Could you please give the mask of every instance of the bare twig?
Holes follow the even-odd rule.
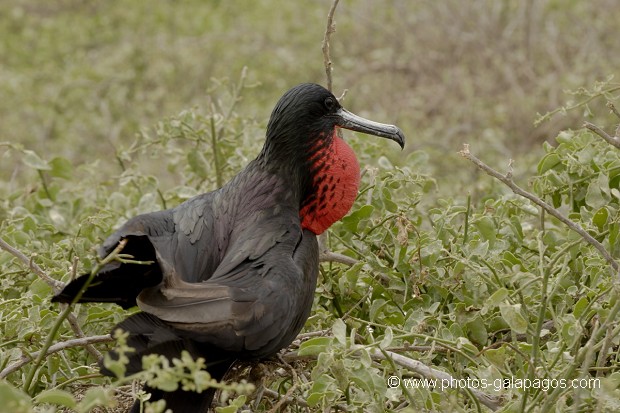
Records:
[[[611,101],[608,101],[607,104],[607,106],[611,111],[613,113],[620,119],[620,112]]]
[[[296,372],[294,368],[287,362],[284,359],[279,353],[278,357],[280,361],[291,373],[293,383],[284,396],[283,395],[268,413],[273,413],[280,412],[283,405],[288,404],[293,400],[291,396],[294,392],[299,386],[299,380]]]
[[[599,252],[615,271],[617,278],[619,275],[619,271],[620,267],[603,245],[582,228],[578,225],[566,217],[556,209],[539,198],[539,197],[524,190],[514,183],[511,174],[503,175],[487,165],[470,153],[468,144],[465,144],[459,154],[473,163],[480,169],[489,175],[499,180],[511,189],[514,193],[527,199],[544,209],[548,213],[556,218],[572,230],[578,234],[587,242],[599,251]]]
[[[35,358],[34,365],[24,380],[24,389],[30,393],[32,383],[35,375],[42,363],[47,351],[52,345],[52,343],[65,319],[71,314],[71,305],[67,305],[60,314],[54,323],[44,344],[38,356]],[[127,243],[127,239],[123,239],[118,243],[117,247],[92,269],[89,277],[80,291],[76,294],[71,303],[72,304],[78,302],[96,275],[105,265],[114,260],[118,260],[118,254],[120,254]]]
[[[592,94],[588,96],[583,100],[576,103],[558,108],[552,111],[548,112],[544,115],[540,116],[535,120],[534,125],[537,126],[541,123],[549,119],[556,114],[560,112],[566,112],[582,107],[586,105],[590,102],[598,98],[615,92],[620,90],[620,86],[615,85],[611,87]]]
[[[277,392],[268,388],[264,388],[263,393],[268,396],[275,399],[281,398],[287,404],[294,404],[301,407],[308,408],[309,406],[306,401],[300,398],[289,396],[284,395],[284,396]]]
[[[325,329],[304,333],[300,333],[297,337],[298,340],[303,340],[314,337],[327,335],[331,332],[331,328],[327,328],[329,329]]]
[[[614,137],[611,136],[598,126],[586,121],[583,125],[586,128],[592,131],[602,138],[608,143],[617,148],[620,149],[620,138]]]
[[[74,313],[70,313],[67,317],[67,321],[68,321],[71,327],[77,338],[78,339],[82,339],[86,337],[79,325],[77,318]],[[93,357],[97,360],[101,359],[102,355],[92,344],[86,343],[85,348]],[[69,304],[61,304],[61,309],[65,310],[63,309]]]
[[[0,237],[0,248],[6,251],[17,258],[38,276],[51,286],[54,292],[56,293],[62,290],[64,284],[50,276],[34,262],[33,257],[29,258],[20,251],[13,247]],[[78,338],[84,337],[84,334],[80,327],[76,317],[73,313],[69,313],[67,319],[72,329]],[[97,360],[101,358],[101,354],[93,345],[86,345],[86,350]],[[73,278],[75,278],[75,274],[77,267],[77,257],[74,261],[72,266]],[[60,307],[64,310],[65,306],[64,304]]]
[[[0,249],[4,250],[20,260],[21,262],[31,270],[39,277],[52,287],[55,293],[61,291],[65,284],[55,279],[48,275],[34,262],[32,258],[29,258],[20,251],[8,244],[4,239],[0,238]]]
[[[333,252],[329,250],[320,250],[319,261],[322,262],[335,262],[345,264],[351,266],[356,264],[360,261],[354,258],[349,257],[339,253]]]
[[[294,383],[288,390],[285,395],[281,397],[278,401],[273,407],[273,408],[269,410],[269,413],[275,413],[280,412],[282,407],[286,404],[290,404],[293,400],[291,396],[295,390],[299,387],[298,383]]]
[[[332,89],[332,63],[330,55],[330,40],[331,34],[335,32],[335,25],[333,22],[333,17],[338,4],[340,0],[334,0],[334,1],[328,13],[327,19],[327,23],[323,41],[322,45],[322,49],[327,80],[327,89],[331,91]]]
[[[420,361],[409,358],[391,351],[381,350],[374,348],[367,349],[372,359],[379,361],[390,360],[396,364],[409,370],[427,379],[440,381],[443,387],[448,387],[460,389],[456,384],[459,381],[446,372],[430,367]],[[498,410],[501,406],[499,399],[493,396],[487,394],[476,389],[470,388],[469,391],[475,396],[478,401],[492,410]],[[357,346],[360,350],[366,348],[362,346]]]
[[[73,313],[69,313],[67,317],[67,321],[69,322],[71,328],[74,332],[77,338],[81,338],[86,337],[80,326],[78,322],[77,318]],[[91,344],[87,344],[85,347],[88,352],[97,360],[102,359],[102,354]],[[79,260],[77,256],[74,256],[71,268],[71,280],[77,279],[77,274],[78,262]],[[61,309],[64,310],[67,304],[61,304]]]
[[[114,340],[111,335],[103,335],[78,338],[57,343],[49,347],[45,353],[45,357],[65,349],[76,347],[86,346],[98,343],[109,342]],[[39,357],[41,352],[37,351],[26,355],[23,355],[21,359],[8,366],[0,372],[0,379],[3,379],[12,373],[16,371],[33,360]]]

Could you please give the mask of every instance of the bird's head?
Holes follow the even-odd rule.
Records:
[[[311,83],[305,83],[294,87],[285,93],[280,99],[273,110],[267,128],[267,134],[266,149],[282,155],[288,159],[299,159],[298,155],[311,151],[331,142],[336,128],[342,128],[390,139],[397,142],[403,149],[404,145],[404,136],[401,130],[396,126],[375,122],[356,115],[343,108],[332,93],[320,85]]]
[[[343,128],[389,139],[404,147],[404,135],[398,127],[368,120],[353,114],[342,107],[334,95],[326,89],[316,84],[306,83],[297,86],[286,92],[276,105],[269,120],[265,145],[258,159],[265,167],[283,173],[292,180],[292,188],[298,188],[302,226],[319,235],[349,211],[356,197],[360,180],[360,170],[358,162],[352,150],[337,134],[337,128]]]

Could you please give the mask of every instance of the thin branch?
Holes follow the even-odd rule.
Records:
[[[620,149],[620,138],[613,137],[608,134],[602,129],[598,127],[598,126],[586,121],[583,125],[586,128],[592,131],[602,138],[608,143],[617,148]]]
[[[349,257],[339,253],[333,252],[329,250],[324,250],[320,252],[319,259],[320,262],[335,262],[340,263],[351,266],[355,265],[360,261],[356,259],[351,257]]]
[[[294,404],[301,407],[308,408],[309,406],[306,401],[301,398],[283,395],[275,391],[268,388],[263,388],[263,392],[265,395],[274,399],[280,399],[284,400],[288,404]]]
[[[72,313],[68,313],[67,320],[69,323],[71,328],[74,332],[77,338],[81,338],[86,337],[80,326],[76,316]],[[88,352],[96,359],[94,360],[100,360],[102,357],[102,355],[93,345],[89,344],[85,346],[85,347]],[[74,256],[71,268],[71,280],[77,279],[77,271],[79,258],[76,256]],[[64,306],[69,304],[61,304],[61,309],[64,310]]]
[[[463,150],[459,152],[460,155],[469,160],[486,173],[502,182],[511,189],[514,193],[523,197],[531,201],[542,208],[548,213],[556,218],[572,230],[578,234],[587,242],[599,251],[599,252],[615,271],[618,278],[620,267],[603,245],[582,228],[578,225],[566,217],[556,209],[539,198],[539,197],[524,190],[514,183],[510,172],[504,175],[493,169],[487,165],[470,153],[468,144],[464,144]]]
[[[372,348],[367,349],[370,353],[371,358],[377,361],[392,361],[396,364],[409,370],[429,380],[439,380],[446,387],[456,388],[464,391],[454,384],[459,381],[446,372],[430,367],[421,362],[390,351]],[[493,396],[487,394],[471,387],[470,391],[478,401],[489,408],[494,411],[498,410],[501,406],[499,399]],[[357,346],[360,350],[366,348],[362,346]]]
[[[333,22],[333,17],[338,4],[340,0],[334,0],[334,1],[328,13],[327,19],[327,23],[323,41],[322,46],[322,50],[324,59],[324,63],[327,80],[327,89],[331,91],[332,89],[332,63],[330,55],[330,40],[331,34],[335,32],[335,25]]]
[[[613,113],[620,119],[620,113],[613,103],[610,101],[608,101],[607,104],[607,106],[611,111]]]
[[[67,317],[67,321],[69,322],[71,328],[75,334],[78,339],[82,339],[86,337],[82,330],[76,317],[74,313],[70,313]],[[90,344],[86,344],[85,348],[96,360],[100,360],[102,358],[102,354],[94,346]],[[64,310],[64,306],[67,306],[69,304],[61,304],[61,309]]]
[[[0,248],[8,252],[17,258],[38,276],[51,286],[55,293],[61,291],[65,284],[51,277],[33,261],[33,257],[29,258],[20,251],[13,247],[1,238],[0,239]],[[80,327],[76,317],[73,313],[69,313],[67,319],[72,329],[78,338],[84,337],[84,334]],[[87,345],[86,350],[97,360],[101,358],[101,354],[93,345]],[[73,261],[72,270],[73,274],[72,279],[75,278],[77,266],[77,258]],[[64,306],[60,308],[64,310]]]
[[[49,285],[53,288],[54,292],[61,291],[65,284],[53,278],[48,275],[34,262],[32,258],[29,258],[20,251],[13,247],[9,244],[2,238],[0,238],[0,249],[5,251],[17,258],[26,266]]]
[[[292,381],[292,386],[288,390],[284,396],[280,398],[277,403],[273,407],[273,408],[269,410],[269,413],[273,413],[280,412],[282,407],[286,404],[289,404],[292,398],[291,396],[294,392],[299,386],[299,380],[296,372],[294,368],[284,360],[280,354],[277,355],[281,363],[283,363],[291,373]]]
[[[615,92],[620,90],[620,86],[614,86],[596,93],[592,94],[588,96],[584,99],[574,104],[561,107],[540,116],[535,120],[534,125],[537,126],[541,123],[549,119],[556,114],[560,112],[567,112],[581,107],[586,105],[590,102],[598,98]]]
[[[329,335],[331,332],[331,328],[327,328],[329,329],[325,329],[314,331],[303,333],[298,334],[297,338],[296,336],[296,341],[302,341],[313,337],[317,337]]]
[[[55,353],[69,348],[86,346],[99,343],[109,342],[114,340],[111,335],[107,334],[108,335],[103,335],[87,337],[77,338],[57,343],[49,347],[45,353],[45,357]],[[0,372],[0,379],[4,379],[10,374],[16,371],[33,360],[39,358],[41,351],[36,352],[21,356],[21,359],[8,366]]]
[[[118,260],[118,254],[120,254],[127,243],[127,239],[123,239],[118,243],[117,247],[93,268],[87,280],[80,291],[76,294],[71,303],[72,304],[65,307],[56,320],[38,356],[35,360],[33,368],[29,372],[24,381],[24,389],[30,393],[33,380],[38,369],[41,365],[45,356],[46,351],[52,346],[52,343],[65,319],[71,314],[71,305],[76,303],[79,301],[85,291],[93,280],[95,276],[105,265],[114,260]]]

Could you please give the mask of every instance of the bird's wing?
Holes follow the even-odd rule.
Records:
[[[178,278],[170,279],[168,284],[144,290],[138,298],[138,304],[142,310],[170,323],[180,329],[193,332],[196,340],[204,340],[232,351],[278,349],[283,345],[281,341],[291,341],[303,325],[311,306],[318,269],[318,249],[315,234],[301,230],[295,211],[264,212],[263,221],[233,241],[229,248],[230,253],[225,256],[211,278],[203,282],[189,283]]]
[[[127,241],[121,253],[131,255],[135,261],[149,261],[153,263],[148,265],[112,261],[101,269],[83,294],[79,302],[113,302],[125,308],[136,306],[136,297],[143,289],[160,284],[164,278],[182,277],[186,274],[206,273],[213,272],[217,266],[217,259],[207,253],[209,245],[217,244],[213,230],[213,214],[211,210],[212,201],[215,193],[207,193],[194,198],[174,209],[143,214],[132,218],[106,239],[98,253],[103,258],[115,249],[121,240]],[[57,302],[70,302],[83,288],[90,275],[86,274],[70,282],[52,301]],[[199,251],[191,246],[198,238],[202,244],[203,250]],[[192,264],[189,268],[174,268],[175,262]],[[179,222],[178,209],[184,211]]]
[[[156,247],[152,241],[154,239],[169,239],[174,227],[170,210],[140,215],[131,219],[105,241],[99,252],[102,258],[108,255],[118,244],[124,238],[127,242],[121,253],[131,255],[135,261],[151,262],[151,264],[122,263],[118,261],[112,261],[101,268],[81,297],[79,302],[110,302],[115,303],[126,309],[136,305],[135,299],[142,289],[159,284],[163,277],[160,267],[157,263],[157,254]],[[51,301],[56,302],[71,302],[78,293],[83,290],[86,283],[90,278],[90,274],[85,274],[72,281],[57,295]]]

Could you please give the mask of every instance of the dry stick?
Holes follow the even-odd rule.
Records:
[[[323,249],[320,251],[319,260],[321,262],[335,262],[345,264],[351,266],[355,265],[360,261],[356,259],[351,257],[349,257],[339,253],[333,252],[328,249]]]
[[[299,379],[297,374],[294,368],[290,364],[286,362],[280,354],[277,354],[278,357],[281,363],[282,363],[288,368],[291,373],[292,377],[292,386],[288,390],[285,395],[281,397],[279,401],[270,409],[268,413],[273,413],[280,412],[284,404],[289,404],[292,398],[292,394],[296,391],[299,386]]]
[[[578,225],[566,217],[556,209],[536,196],[524,190],[514,183],[511,170],[504,175],[491,168],[469,152],[469,144],[464,144],[463,150],[459,152],[460,155],[469,160],[489,175],[497,179],[506,185],[516,194],[528,199],[542,208],[548,213],[556,218],[572,230],[578,234],[587,242],[599,251],[599,252],[611,266],[615,270],[617,279],[620,276],[618,272],[620,268],[618,264],[609,253],[604,246]]]
[[[368,350],[372,359],[379,361],[392,361],[396,364],[409,370],[427,379],[440,381],[444,387],[459,388],[454,385],[458,380],[446,372],[432,368],[419,361],[404,356],[390,351],[371,348]],[[501,407],[501,403],[497,398],[475,389],[469,389],[479,402],[494,411]],[[361,350],[366,348],[362,346],[354,346]]]
[[[610,109],[612,113],[614,113],[619,119],[620,117],[620,112],[611,101],[608,101],[606,106]],[[618,136],[618,132],[616,135]],[[620,125],[619,126],[620,128]]]
[[[67,320],[71,328],[78,339],[88,339],[79,325],[79,323],[74,313],[68,313]],[[87,343],[85,348],[96,360],[100,360],[102,358],[102,354],[91,344]],[[61,308],[63,311],[68,304],[61,304]]]
[[[340,0],[334,0],[334,1],[328,13],[327,20],[327,24],[322,45],[322,49],[327,80],[327,88],[330,92],[332,89],[332,62],[330,56],[330,40],[331,34],[335,32],[335,26],[333,22],[333,17],[338,4]]]
[[[4,239],[0,238],[0,249],[4,250],[12,255],[17,258],[25,265],[48,284],[52,287],[55,293],[60,292],[65,284],[47,275],[31,258],[29,258],[20,251],[8,244]]]
[[[620,138],[616,137],[612,137],[603,130],[597,126],[587,121],[582,125],[586,128],[592,131],[598,135],[605,140],[605,141],[620,150]]]
[[[109,335],[103,335],[86,337],[73,339],[57,343],[49,347],[45,353],[45,357],[55,353],[69,348],[85,346],[100,343],[109,342],[114,340],[112,336],[108,334]],[[10,374],[18,370],[22,367],[38,357],[40,356],[40,351],[21,356],[21,359],[8,366],[0,372],[0,379],[4,379]]]
[[[69,322],[71,328],[74,332],[77,338],[84,338],[85,335],[78,322],[77,318],[74,313],[70,312],[67,317],[67,321]],[[89,344],[84,348],[97,360],[102,359],[102,355],[93,345]],[[76,256],[74,256],[71,268],[71,278],[72,280],[77,278],[77,270],[79,258]],[[63,311],[68,304],[61,304],[61,308]]]
[[[34,365],[24,380],[24,389],[30,393],[30,388],[36,372],[43,362],[46,351],[52,346],[52,342],[55,338],[63,322],[71,313],[71,305],[67,305],[63,310],[54,324],[38,356],[34,361]],[[119,255],[127,243],[127,239],[125,239],[120,241],[115,249],[92,269],[89,277],[82,288],[73,299],[71,304],[78,302],[87,288],[101,268],[110,262],[119,259]]]
[[[55,293],[59,292],[63,289],[65,284],[51,277],[40,267],[34,262],[32,257],[30,258],[6,242],[4,239],[0,238],[0,249],[4,250],[17,258],[32,271],[49,285],[50,285]],[[79,325],[77,318],[73,313],[68,313],[67,320],[77,337],[86,337]],[[88,344],[85,349],[97,360],[101,358],[101,353],[92,345]],[[73,271],[75,271],[77,266],[74,260],[73,267]],[[64,311],[66,304],[60,307]]]

